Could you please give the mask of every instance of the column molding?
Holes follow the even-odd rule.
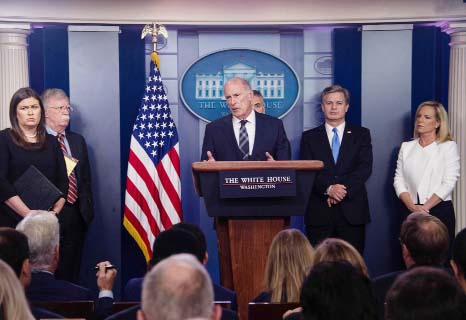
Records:
[[[457,232],[466,227],[466,21],[462,22],[449,22],[441,26],[443,31],[451,36],[450,47],[449,91],[449,122],[452,133],[458,147],[461,167],[460,172],[460,176],[453,194],[453,202],[456,214],[456,230]]]
[[[9,104],[11,97],[16,90],[22,87],[29,86],[28,60],[27,45],[27,39],[31,29],[30,24],[8,23],[0,23],[0,70],[3,70],[0,74],[0,129],[10,127],[9,114]]]

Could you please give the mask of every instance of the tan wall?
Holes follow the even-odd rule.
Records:
[[[189,25],[239,25],[294,24],[361,23],[384,22],[462,20],[466,19],[466,4],[461,0],[233,0],[125,0],[0,0],[0,21],[57,22],[82,23],[101,23],[118,24],[135,23],[140,24],[155,21],[166,24]]]

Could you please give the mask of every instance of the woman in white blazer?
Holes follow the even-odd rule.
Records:
[[[454,238],[455,228],[455,215],[451,199],[451,194],[454,188],[460,172],[460,161],[456,144],[452,139],[448,126],[447,114],[442,104],[434,101],[427,101],[420,104],[416,112],[415,120],[414,137],[412,141],[402,143],[398,157],[394,181],[394,185],[397,195],[406,207],[409,212],[420,212],[429,213],[439,218],[447,227],[451,242]]]

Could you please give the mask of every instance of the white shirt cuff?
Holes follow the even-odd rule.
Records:
[[[106,297],[114,299],[112,298],[114,298],[112,290],[101,290],[100,292],[99,290],[99,294],[98,297],[100,298],[104,298]]]

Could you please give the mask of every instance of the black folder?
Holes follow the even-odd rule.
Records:
[[[51,182],[32,164],[16,181],[14,185],[17,193],[24,203],[32,210],[49,210],[58,199],[63,196],[63,193]]]

